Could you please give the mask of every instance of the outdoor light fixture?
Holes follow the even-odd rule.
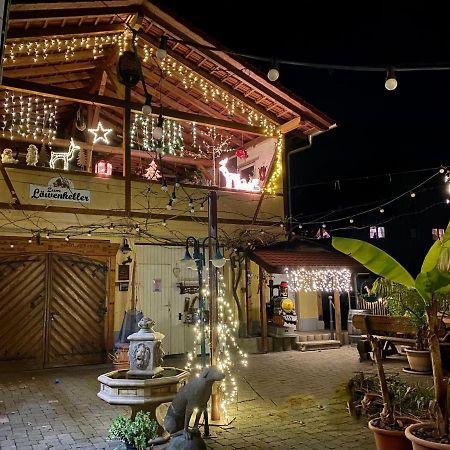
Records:
[[[158,141],[162,139],[163,135],[163,124],[164,118],[163,120],[162,112],[160,112],[158,119],[157,126],[153,129],[152,134],[153,138]]]
[[[177,200],[176,194],[174,189],[174,191],[172,193],[172,201],[174,204]]]
[[[186,268],[187,267],[192,270],[196,270],[197,268],[197,264],[196,260],[192,257],[189,251],[188,245],[186,245],[185,255],[181,260],[181,262],[186,264]]]
[[[124,239],[123,244],[121,248],[122,253],[126,254],[132,251],[131,247],[130,247],[127,239]]]
[[[144,105],[143,105],[141,110],[144,115],[148,116],[151,114],[152,110],[151,104],[152,98],[151,94],[145,97],[147,98],[146,99]]]
[[[220,251],[219,247],[217,247],[216,253],[214,257],[210,260],[214,267],[218,268],[222,268],[225,265],[226,261],[226,260]]]
[[[168,188],[167,183],[165,179],[164,178],[162,182],[161,189],[162,191],[167,192]]]
[[[381,213],[384,213],[385,210],[382,208],[378,211]]]
[[[169,210],[171,210],[172,209],[173,201],[171,198],[166,206],[166,209]]]
[[[385,84],[385,88],[390,91],[395,90],[397,86],[398,83],[397,82],[394,70],[391,66],[389,69],[388,67],[387,74]]]
[[[156,52],[156,57],[159,62],[163,62],[167,55],[167,51],[168,37],[166,36],[161,36],[160,43],[158,48]]]
[[[278,80],[280,73],[279,74],[279,69],[278,62],[275,60],[273,60],[270,68],[267,74],[268,79],[272,82],[274,82]]]

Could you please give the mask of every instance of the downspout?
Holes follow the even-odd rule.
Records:
[[[287,173],[288,195],[288,214],[287,223],[288,221],[287,228],[290,233],[292,227],[292,209],[291,186],[291,172],[290,170],[291,166],[290,159],[291,161],[291,156],[306,150],[312,147],[313,142],[313,138],[318,135],[330,130],[336,127],[338,125],[333,124],[326,130],[320,130],[315,133],[308,135],[308,143],[304,146],[291,150],[287,155]]]

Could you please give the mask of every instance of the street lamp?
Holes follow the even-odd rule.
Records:
[[[221,268],[226,264],[226,259],[223,255],[220,250],[218,239],[213,236],[208,236],[201,242],[193,236],[186,237],[185,254],[181,261],[189,268],[198,272],[199,298],[199,312],[200,332],[201,364],[203,368],[206,366],[206,347],[205,324],[205,299],[203,293],[203,269],[206,263],[206,253],[205,244],[209,239],[216,240],[216,252],[213,258],[209,260],[215,268]],[[205,427],[205,436],[209,435],[208,415],[206,409],[204,413]],[[189,250],[191,243],[193,246],[193,251],[192,256]],[[211,330],[213,329],[213,325],[211,322],[210,325]],[[210,316],[210,323],[212,318]]]

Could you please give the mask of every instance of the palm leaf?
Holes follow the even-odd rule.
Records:
[[[333,247],[345,254],[352,257],[363,265],[373,273],[410,288],[415,288],[415,283],[413,278],[410,274],[399,262],[382,250],[364,241],[354,239],[339,237],[333,237],[332,242]]]

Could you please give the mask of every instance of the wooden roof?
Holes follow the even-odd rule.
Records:
[[[140,23],[137,46],[141,58],[146,85],[156,104],[161,104],[164,110],[176,112],[182,119],[191,118],[193,122],[196,115],[216,119],[219,128],[224,121],[242,126],[238,130],[231,128],[223,131],[235,148],[252,141],[257,135],[251,132],[267,125],[279,126],[290,122],[301,133],[306,135],[331,128],[335,123],[324,114],[278,84],[271,83],[248,64],[223,52],[196,47],[196,45],[217,45],[211,39],[149,2],[140,0],[125,0],[23,3],[13,0],[10,11],[5,54],[3,89],[25,87],[24,92],[32,92],[41,88],[46,92],[53,92],[59,88],[70,90],[75,98],[84,97],[84,104],[89,104],[89,95],[100,95],[115,99],[124,99],[124,90],[115,72],[120,49],[126,48],[130,24]],[[122,136],[122,112],[119,108],[89,107],[87,115],[88,128],[98,118],[115,130],[115,146],[121,145]],[[59,137],[70,137],[78,104],[67,96],[60,96],[58,111],[60,116]],[[162,35],[170,36],[168,56],[160,68],[153,56]],[[140,84],[132,90],[132,101],[139,105],[144,103],[144,93]],[[184,133],[186,149],[192,147],[192,133]]]

